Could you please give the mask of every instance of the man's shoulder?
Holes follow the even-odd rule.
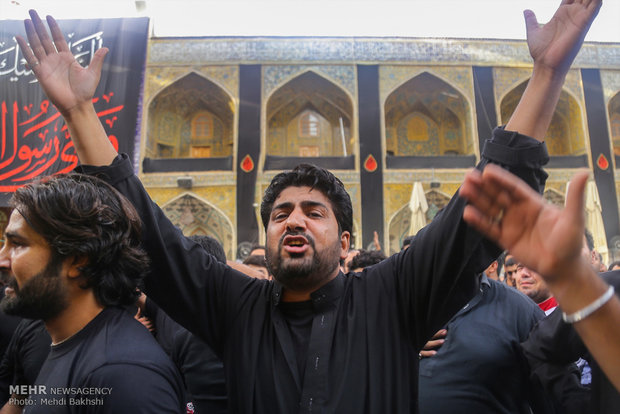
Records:
[[[109,365],[121,366],[126,365],[158,366],[162,368],[172,364],[167,356],[147,329],[133,318],[126,310],[119,308],[106,308],[94,321],[90,331],[83,335],[78,346],[80,351],[74,355],[75,361],[83,372],[92,372],[102,366]]]
[[[501,282],[493,280],[489,280],[489,281],[499,296],[505,300],[509,306],[534,313],[538,313],[542,312],[536,303],[526,295],[515,288],[509,286]]]
[[[616,290],[616,294],[620,294],[620,270],[613,270],[615,271],[610,271],[602,273],[601,276],[607,283],[613,286]]]

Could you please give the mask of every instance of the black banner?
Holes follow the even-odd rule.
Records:
[[[37,177],[71,171],[79,162],[66,126],[57,109],[49,102],[31,71],[26,68],[23,55],[14,37],[19,34],[26,39],[23,21],[0,21],[0,205],[5,205],[13,191]],[[133,155],[139,135],[137,118],[139,109],[148,35],[148,18],[129,18],[123,19],[73,20],[59,20],[59,25],[76,60],[83,66],[87,66],[95,51],[104,46],[111,50],[105,58],[101,80],[93,99],[95,108],[110,139],[118,150]]]

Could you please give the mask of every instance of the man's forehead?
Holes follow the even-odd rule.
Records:
[[[13,236],[26,237],[33,239],[39,239],[44,241],[43,237],[38,233],[29,225],[27,221],[17,209],[14,209],[11,214],[7,226],[5,230],[5,235],[9,236]]]
[[[331,203],[327,196],[321,191],[315,188],[312,188],[308,186],[289,186],[282,190],[274,202],[274,207],[284,203],[291,203],[295,204],[303,202],[314,202],[322,204],[331,209],[332,208]]]
[[[17,209],[14,209],[11,214],[6,228],[4,233],[11,234],[20,234],[23,232],[23,228],[26,226],[30,227],[24,218]]]

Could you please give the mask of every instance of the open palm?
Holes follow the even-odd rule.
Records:
[[[539,25],[533,12],[526,10],[525,14],[528,45],[532,58],[538,63],[553,69],[567,70],[580,48],[584,38],[592,22],[598,13],[601,6],[601,0],[564,0],[550,21],[543,26]]]
[[[35,73],[39,82],[47,96],[63,115],[67,115],[79,105],[92,99],[100,78],[103,59],[107,52],[106,48],[99,49],[93,56],[89,68],[83,68],[75,59],[70,51],[61,31],[53,18],[48,17],[48,22],[54,42],[49,36],[45,27],[35,11],[31,11],[32,21],[26,21],[26,28],[29,44],[21,37],[17,36],[18,43],[29,65]]]
[[[572,180],[565,209],[560,209],[546,202],[524,182],[510,173],[495,165],[488,165],[482,174],[477,170],[469,172],[459,193],[470,202],[463,215],[465,220],[491,239],[495,241],[515,255],[524,265],[535,270],[548,278],[555,278],[567,267],[576,262],[579,258],[584,236],[583,193],[588,174],[579,174]],[[501,220],[496,218],[501,214]]]

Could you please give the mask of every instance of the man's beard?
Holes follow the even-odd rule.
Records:
[[[9,315],[13,315],[31,319],[38,319],[47,320],[53,318],[68,307],[68,293],[60,275],[60,269],[63,261],[51,259],[42,272],[29,279],[20,289],[17,284],[15,278],[11,278],[7,287],[13,288],[14,294],[10,296],[5,296],[0,303],[0,310]]]
[[[268,269],[275,279],[288,289],[300,291],[316,288],[333,273],[339,264],[340,252],[341,247],[339,239],[332,245],[320,252],[316,252],[314,239],[305,233],[295,232],[286,232],[281,238],[278,244],[276,253],[268,247],[266,251],[266,261]],[[288,235],[297,236],[304,236],[307,240],[313,251],[312,257],[291,255],[292,257],[285,259],[283,264],[282,254],[283,240]]]

